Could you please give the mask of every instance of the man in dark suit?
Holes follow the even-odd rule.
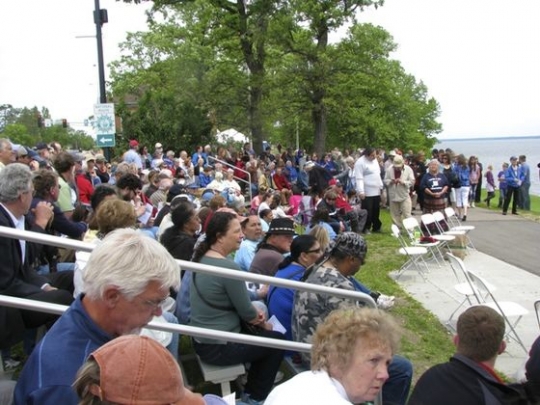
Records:
[[[0,294],[66,305],[70,304],[73,300],[73,272],[63,272],[51,274],[45,277],[38,274],[35,269],[35,264],[43,245],[14,238],[0,237]],[[32,213],[29,213],[33,192],[32,174],[28,166],[17,163],[6,166],[0,173],[0,225],[21,230],[29,230],[43,233],[53,214],[53,206],[47,202],[41,202],[37,204]],[[58,317],[55,315],[30,311],[21,311],[22,318],[26,328],[33,328],[43,325],[51,324]],[[9,327],[9,325],[0,325],[0,327]]]

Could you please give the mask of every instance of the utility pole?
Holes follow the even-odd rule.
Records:
[[[99,86],[100,99],[100,103],[103,104],[107,103],[107,100],[105,84],[105,72],[103,52],[102,30],[102,25],[108,22],[108,17],[106,9],[100,9],[100,4],[99,0],[95,0],[94,20],[96,27],[96,34],[98,58]],[[110,150],[107,146],[104,150],[104,155],[107,161],[110,161]],[[113,138],[116,134],[112,134]]]
[[[108,22],[107,10],[103,9],[104,10],[100,9],[100,4],[99,0],[95,0],[94,21],[96,25],[96,36],[97,44],[98,60],[99,82],[100,103],[106,103],[107,101],[106,97],[105,80],[105,73],[103,52],[102,31],[101,29],[103,24]]]

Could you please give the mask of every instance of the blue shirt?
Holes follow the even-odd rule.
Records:
[[[37,404],[42,405],[77,405],[79,401],[78,397],[72,386],[77,372],[91,353],[101,346],[113,339],[113,337],[101,329],[90,317],[82,305],[82,294],[72,304],[47,333],[33,351],[26,363],[16,385],[13,405]]]

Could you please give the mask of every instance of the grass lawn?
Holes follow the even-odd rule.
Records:
[[[396,296],[396,303],[391,312],[401,324],[403,328],[402,346],[399,354],[408,358],[414,366],[414,376],[415,380],[428,368],[437,363],[446,362],[454,352],[454,347],[451,341],[451,335],[435,316],[403,290],[393,279],[389,277],[388,273],[401,267],[406,259],[397,253],[399,242],[391,236],[390,231],[391,220],[388,210],[381,210],[381,219],[383,223],[383,233],[367,235],[368,251],[366,262],[356,277],[373,290],[379,291],[385,294]]]
[[[540,196],[536,196],[530,195],[531,209],[532,210],[528,211],[522,210],[518,208],[518,212],[522,215],[531,220],[540,221]],[[499,190],[495,190],[495,197],[491,200],[489,208],[487,207],[486,203],[482,202],[477,204],[478,207],[487,208],[491,210],[502,211],[501,208],[498,208],[499,194]],[[486,190],[483,188],[481,199],[482,201],[486,198],[487,194]]]

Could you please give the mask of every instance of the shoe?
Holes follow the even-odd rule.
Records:
[[[465,222],[466,222],[467,218],[467,216],[465,215],[462,217],[462,221]]]
[[[6,370],[11,370],[17,368],[21,363],[21,362],[11,358],[4,361],[4,366]]]
[[[507,213],[506,212],[502,212],[502,215],[507,215]]]
[[[394,303],[395,297],[393,296],[389,296],[382,294],[381,293],[377,300],[377,306],[381,309],[385,310],[389,309],[393,307],[395,302]]]
[[[475,208],[475,204],[474,201],[471,205],[471,208]]]
[[[242,395],[240,401],[237,401],[236,404],[239,405],[262,405],[264,404],[264,400],[258,401],[251,398],[249,394],[245,393],[243,394]]]
[[[519,215],[519,213],[517,212],[512,212],[512,215]]]
[[[363,234],[367,235],[371,234],[371,231],[367,229],[363,231]]]
[[[379,230],[374,230],[371,232],[376,233],[380,233],[378,234],[382,233],[381,229],[377,229]]]

